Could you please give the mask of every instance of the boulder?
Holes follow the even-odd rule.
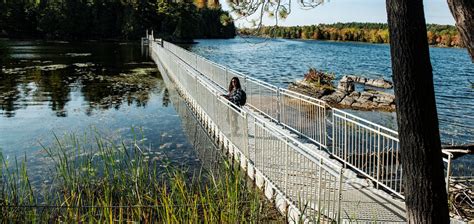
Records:
[[[366,92],[361,92],[360,96],[358,100],[359,101],[363,103],[367,101],[372,101],[372,100],[375,96],[375,94],[371,92],[368,92],[364,91]]]
[[[355,76],[346,75],[342,77],[339,82],[354,82],[354,79],[353,79]]]
[[[327,95],[322,97],[321,100],[323,100],[331,104],[336,104],[342,101],[342,100],[346,95],[345,93],[340,91],[337,91],[329,95]]]
[[[378,108],[378,104],[374,102],[370,101],[366,101],[360,102],[362,101],[356,101],[358,102],[354,102],[351,106],[354,108],[366,110],[372,110]]]
[[[366,79],[368,78],[352,75],[346,75],[341,78],[340,82],[353,82],[369,86],[371,86],[379,88],[389,89],[393,87],[393,83],[382,78],[376,79]]]
[[[393,87],[393,84],[389,81],[385,80],[381,78],[379,79],[370,79],[364,84],[366,85],[375,87],[380,88],[389,89]]]
[[[323,100],[333,107],[340,108],[348,108],[362,110],[370,110],[395,111],[395,96],[391,94],[373,89],[364,88],[364,92],[359,92],[355,91],[355,83],[358,83],[379,88],[391,88],[392,86],[391,82],[381,79],[369,79],[352,75],[347,75],[342,77],[335,90],[331,88],[324,88],[318,87],[313,84],[303,81],[301,81],[290,84],[289,89],[310,96]]]
[[[344,76],[341,80],[341,82],[344,78],[344,77],[348,80],[352,80],[352,81],[357,83],[364,84],[368,81],[367,80],[365,77],[363,77],[352,75],[346,75],[348,76]]]
[[[374,97],[373,101],[378,103],[381,104],[389,104],[387,105],[394,103],[395,99],[395,96],[390,94],[383,93],[379,93]]]
[[[355,91],[353,92],[352,92],[348,95],[351,97],[355,99],[359,98],[360,96],[360,92]]]
[[[354,82],[352,81],[345,81],[347,82],[340,81],[337,87],[337,90],[343,92],[350,93],[354,91],[355,89]]]
[[[351,95],[347,95],[340,103],[341,105],[346,106],[351,106],[355,101],[356,103],[356,99],[354,99],[354,97],[349,96]]]
[[[302,93],[306,95],[314,97],[319,99],[320,98],[327,95],[331,94],[334,90],[326,88],[319,88],[315,87],[311,84],[309,84],[303,81],[298,81],[294,83],[291,83],[288,88],[288,89],[296,92]]]

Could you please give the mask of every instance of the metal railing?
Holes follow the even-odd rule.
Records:
[[[403,199],[403,174],[400,162],[398,132],[340,110],[330,107],[323,101],[288,90],[279,88],[275,86],[253,78],[211,61],[168,42],[164,42],[163,46],[175,55],[177,60],[181,60],[211,82],[220,86],[220,90],[226,90],[229,80],[235,76],[241,80],[243,88],[247,93],[247,106],[294,132],[310,140],[323,149],[327,150],[347,166],[359,172],[376,183],[377,188],[383,187]],[[448,188],[451,160],[445,160],[447,167],[446,183]],[[326,119],[333,120],[328,126]]]
[[[443,158],[443,162],[446,163],[446,168],[445,179],[446,189],[449,197],[450,190],[449,192],[449,190],[451,178],[451,166],[453,155],[452,153],[443,151],[441,152],[448,158]]]
[[[220,96],[221,90],[215,88],[215,83],[202,76],[189,64],[185,63],[172,53],[175,47],[171,47],[169,51],[152,41],[151,45],[151,55],[154,61],[161,64],[170,73],[178,88],[185,92],[191,104],[201,109],[219,129],[229,141],[239,149],[242,156],[248,160],[254,167],[256,171],[261,173],[301,211],[310,219],[325,222],[329,220],[340,222],[342,179],[343,167],[337,165],[324,157],[309,153],[310,149],[301,144],[297,140],[273,127],[267,125],[268,121],[262,119],[252,113],[248,113]]]
[[[309,149],[302,146],[290,137],[268,126],[266,121],[254,117],[251,121],[255,135],[252,136],[254,144],[247,156],[254,164],[255,168],[259,170],[283,193],[293,200],[297,208],[301,211],[315,223],[325,223],[326,219],[335,220],[340,220],[343,168],[337,165],[325,158],[316,156],[308,153]]]
[[[400,162],[398,136],[397,132],[353,115],[334,108],[330,108],[324,101],[307,96],[288,90],[279,88],[217,64],[170,43],[163,45],[179,58],[196,58],[189,61],[198,61],[195,70],[224,89],[231,77],[235,76],[240,78],[247,94],[247,105],[253,109],[301,136],[310,140],[323,149],[327,150],[347,166],[359,172],[376,183],[376,188],[385,188],[403,199],[402,169]],[[332,125],[327,125],[326,118],[332,119]],[[328,138],[332,133],[332,144],[328,144]],[[189,67],[193,67],[192,63],[188,63]]]
[[[339,159],[346,165],[358,171],[376,183],[376,188],[383,187],[400,197],[403,198],[403,176],[399,153],[399,146],[398,133],[392,130],[366,120],[337,109],[332,109],[332,141],[331,154]]]
[[[327,149],[326,126],[326,117],[328,106],[324,101],[305,96],[293,91],[283,89],[262,81],[250,77],[246,75],[211,61],[168,42],[164,42],[163,47],[167,49],[194,69],[214,83],[221,87],[221,89],[226,90],[232,77],[238,77],[241,81],[243,87],[247,94],[247,105],[271,119],[283,125],[297,133],[308,138],[322,148]]]

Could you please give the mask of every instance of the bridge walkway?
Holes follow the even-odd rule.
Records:
[[[347,169],[346,165],[337,160],[325,149],[285,126],[275,122],[264,113],[251,107],[244,107],[241,112],[232,107],[226,107],[223,113],[219,109],[221,104],[227,104],[218,96],[225,92],[222,87],[172,52],[155,41],[150,44],[152,57],[162,73],[175,82],[181,92],[189,101],[189,105],[196,108],[196,112],[215,119],[204,120],[210,124],[210,131],[216,132],[218,137],[224,140],[230,152],[236,156],[256,184],[263,189],[268,197],[275,201],[278,208],[290,216],[292,206],[308,217],[322,215],[333,221],[350,222],[354,221],[363,222],[405,223],[405,206],[403,200],[389,192],[375,188],[372,180],[358,176],[352,169]],[[194,82],[205,89],[191,87],[185,88],[190,82]],[[206,100],[199,104],[201,97]]]

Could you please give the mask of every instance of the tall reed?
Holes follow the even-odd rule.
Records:
[[[56,144],[49,147],[43,146],[51,165],[50,181],[43,191],[36,190],[31,184],[26,163],[26,154],[23,161],[14,160],[13,165],[0,153],[1,171],[0,190],[1,222],[126,222],[130,221],[166,223],[229,223],[275,221],[282,221],[281,217],[272,212],[272,206],[266,204],[258,191],[247,186],[245,178],[237,168],[228,164],[216,170],[190,169],[174,166],[164,158],[150,158],[148,149],[144,150],[135,141],[129,145],[125,143],[116,144],[96,135],[92,145],[86,138],[80,139],[74,135],[68,135],[64,139],[56,138]]]

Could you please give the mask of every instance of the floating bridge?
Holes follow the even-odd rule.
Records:
[[[403,190],[403,172],[400,162],[398,133],[390,129],[329,106],[326,102],[285,89],[280,88],[215,63],[173,44],[148,35],[146,39],[151,57],[166,80],[172,81],[184,99],[211,136],[232,159],[236,161],[255,183],[275,205],[278,210],[287,216],[290,222],[334,223],[365,222],[406,223]],[[232,77],[238,77],[247,95],[247,104],[241,109],[222,97]],[[444,160],[449,164],[450,160]]]

